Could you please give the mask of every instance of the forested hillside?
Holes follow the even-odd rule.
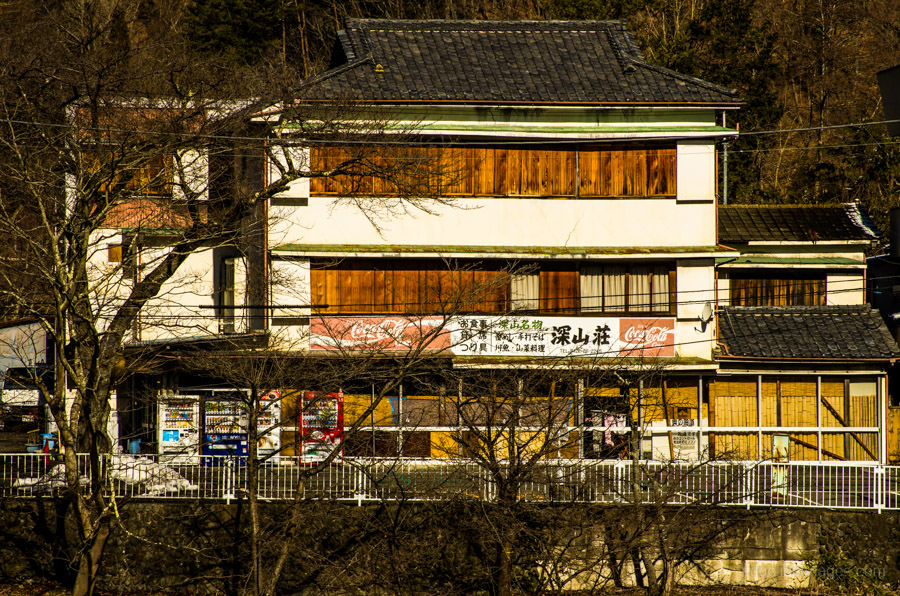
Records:
[[[739,125],[742,137],[728,146],[728,202],[826,203],[856,201],[863,203],[884,229],[889,208],[899,203],[900,153],[883,126],[849,126],[884,120],[875,73],[900,63],[900,3],[895,0],[487,0],[193,0],[95,0],[122,23],[123,37],[133,44],[148,43],[163,29],[182,38],[225,73],[239,67],[288,80],[317,73],[327,68],[335,35],[346,17],[436,19],[627,19],[648,61],[739,90],[746,103],[733,125]],[[40,2],[0,1],[0,18],[16,25]]]

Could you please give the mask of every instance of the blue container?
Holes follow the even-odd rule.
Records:
[[[40,434],[43,441],[43,449],[48,452],[52,452],[56,447],[56,441],[52,433]]]
[[[140,454],[141,444],[141,439],[140,438],[136,439],[130,439],[128,442],[128,453],[135,455]]]

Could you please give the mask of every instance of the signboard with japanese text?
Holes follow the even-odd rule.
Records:
[[[465,317],[452,324],[452,352],[459,355],[528,356],[643,357],[673,357],[675,352],[674,318],[554,317]]]
[[[442,317],[405,318],[401,317],[318,317],[311,320],[311,350],[364,349],[403,350],[422,346],[431,350],[447,350],[456,355],[550,357],[571,356],[594,357],[673,357],[675,353],[675,320],[671,318],[465,316],[444,321]]]

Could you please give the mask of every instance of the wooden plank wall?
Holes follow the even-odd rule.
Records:
[[[546,270],[542,269],[539,273],[539,309],[548,310],[562,314],[578,314],[580,306],[580,296],[581,292],[579,272],[572,270]]]
[[[810,427],[810,432],[791,432],[791,459],[798,461],[817,460],[818,454],[816,380],[808,377],[786,377],[778,379],[768,379],[763,377],[761,396],[761,426]],[[876,395],[851,396],[845,380],[831,380],[823,378],[821,386],[821,419],[823,428],[839,428],[849,426],[879,426]],[[712,385],[710,426],[756,426],[756,377],[748,377],[743,379],[717,380]],[[822,459],[828,461],[870,461],[878,457],[878,433],[824,433],[822,437]],[[757,433],[743,433],[713,433],[716,457],[757,458]],[[762,444],[762,455],[764,459],[771,457],[772,433],[764,433]]]
[[[729,282],[731,306],[743,306],[824,305],[826,294],[825,279],[780,279],[739,277],[731,276]]]
[[[375,269],[371,263],[347,260],[336,264],[313,264],[311,271],[311,300],[318,313],[327,314],[345,313],[364,314],[406,313],[435,314],[447,312],[504,312],[507,308],[509,297],[509,275],[500,268],[474,267],[452,270],[438,267],[437,263],[403,261],[379,262],[381,268]]]
[[[391,149],[393,155],[385,155],[384,150],[371,147],[346,148],[317,146],[310,149],[311,170],[325,175],[311,178],[311,195],[392,195],[415,192],[460,196],[618,197],[633,196],[674,196],[676,192],[676,150],[674,146],[547,150],[526,148],[514,149],[487,147],[446,149],[414,147]],[[338,168],[343,169],[347,174],[329,175]]]
[[[724,380],[720,380],[710,383],[710,411],[709,418],[710,426],[757,426],[757,396],[756,377],[743,379],[739,378]],[[758,459],[757,433],[713,433],[710,438],[711,456],[722,459]]]

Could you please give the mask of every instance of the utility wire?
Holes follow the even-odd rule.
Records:
[[[315,139],[287,140],[278,137],[264,136],[222,135],[200,133],[185,133],[118,128],[89,127],[60,123],[49,123],[12,119],[0,119],[0,122],[16,125],[89,131],[101,133],[128,134],[196,139],[264,142],[270,144],[303,146],[313,144],[333,144],[398,145],[402,146],[417,145],[456,146],[467,145],[486,145],[497,144],[497,141],[450,141],[432,142],[421,139],[413,141],[383,141],[343,139]],[[599,140],[603,141],[630,142],[637,140],[677,140],[716,139],[721,138],[722,134],[697,135],[685,135],[680,137],[676,135],[643,136],[626,139],[543,139],[538,137],[528,140],[503,142],[502,145],[567,144],[595,143]],[[873,122],[861,122],[809,127],[741,132],[734,131],[733,136],[741,137],[784,134],[876,126],[896,123],[900,120],[884,120]],[[343,135],[352,135],[354,131],[336,126],[334,131],[304,131],[309,135],[339,133]],[[378,130],[378,135],[407,134],[422,134],[421,130],[413,128],[409,130]],[[596,134],[616,134],[616,130],[606,131],[598,127]],[[446,134],[439,136],[452,136]]]

